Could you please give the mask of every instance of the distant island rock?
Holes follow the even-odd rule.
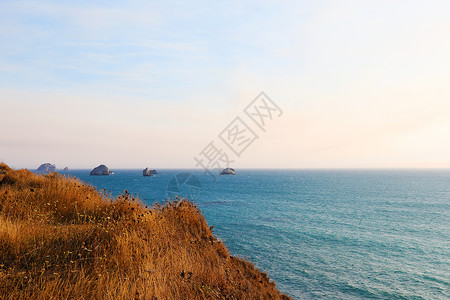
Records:
[[[65,171],[66,171],[66,172],[70,170],[68,169],[70,168],[66,167],[62,170]]]
[[[113,172],[109,170],[107,166],[103,165],[99,165],[99,166],[93,169],[90,173],[90,175],[108,175],[113,174]]]
[[[222,170],[220,174],[221,175],[235,175],[235,170],[232,168],[225,168],[227,169]]]
[[[152,176],[157,174],[161,174],[162,173],[158,173],[157,170],[150,170],[147,166],[147,168],[143,170],[143,176]]]
[[[149,176],[149,177],[153,176],[153,175],[148,167],[144,169],[143,172],[143,176]]]
[[[45,164],[40,165],[38,169],[37,168],[37,173],[43,174],[47,174],[51,172],[56,172],[57,170],[55,165],[53,164],[47,163],[43,163]]]

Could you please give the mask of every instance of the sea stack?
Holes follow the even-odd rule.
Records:
[[[154,175],[152,174],[150,169],[148,167],[144,169],[143,172],[143,176],[147,176],[150,177]]]
[[[70,168],[66,167],[62,170],[66,172],[70,170],[68,169]]]
[[[143,176],[151,176],[159,174],[162,174],[156,171],[158,170],[152,169],[150,170],[147,166],[147,168],[143,170]]]
[[[112,174],[113,172],[109,170],[107,166],[103,165],[99,165],[99,166],[93,169],[90,173],[90,175],[103,175],[103,176]]]
[[[235,170],[232,168],[225,168],[227,169],[222,170],[220,174],[221,175],[235,175]]]
[[[56,172],[57,170],[54,164],[53,165],[49,163],[45,163],[41,165],[40,165],[38,169],[37,168],[37,173],[42,174],[47,174],[51,172]]]

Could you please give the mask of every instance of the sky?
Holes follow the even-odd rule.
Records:
[[[220,155],[226,154],[234,168],[450,168],[450,3],[446,1],[322,1],[45,1],[0,1],[0,160],[15,168],[37,168],[41,163],[50,162],[61,168],[92,168],[102,163],[112,168],[195,168],[195,157],[203,157],[211,142]],[[227,142],[219,137],[237,117],[258,137],[237,157]],[[262,130],[244,111],[263,91],[280,110],[265,122]]]

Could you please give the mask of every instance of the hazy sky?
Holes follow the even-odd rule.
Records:
[[[0,1],[0,160],[16,168],[37,168],[42,162],[52,162],[59,168],[91,168],[103,162],[112,168],[177,167],[189,168],[195,166],[194,158],[212,141],[235,161],[233,167],[320,168],[450,167],[450,5],[448,1],[312,1],[305,1],[91,1]],[[237,158],[217,136],[238,115],[260,136]],[[242,111],[263,90],[283,111],[283,115],[268,122],[265,133],[247,119]]]

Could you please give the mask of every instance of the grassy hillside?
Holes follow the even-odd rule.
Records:
[[[148,208],[127,193],[114,199],[75,179],[68,179],[56,174],[38,176],[26,170],[14,171],[4,164],[0,164],[0,299],[222,299],[290,299],[276,290],[274,283],[250,263],[231,256],[225,246],[214,237],[204,218],[195,205],[187,201],[178,201]]]

